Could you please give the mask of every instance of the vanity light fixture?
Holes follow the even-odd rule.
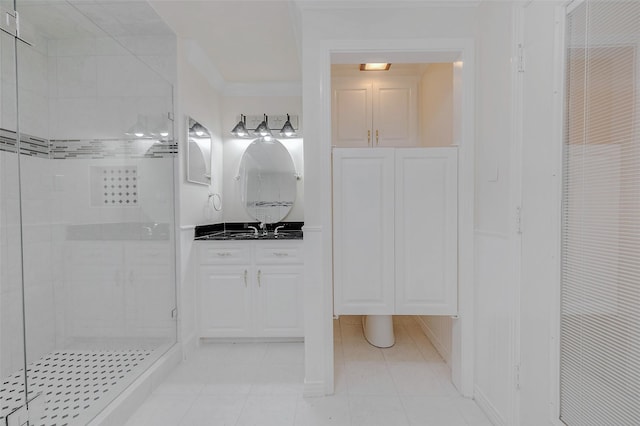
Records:
[[[249,133],[246,127],[246,116],[242,114],[240,116],[240,121],[236,125],[231,132],[231,133],[237,137],[244,138],[249,136]]]
[[[260,136],[265,138],[265,139],[269,140],[274,137],[273,136],[268,126],[268,118],[266,114],[264,114],[264,119],[255,130],[254,133],[256,136]]]
[[[287,119],[285,123],[280,132],[280,135],[284,137],[292,137],[296,136],[296,132],[291,123],[289,114],[287,114]]]
[[[208,134],[208,132],[200,123],[196,122],[195,122],[191,128],[190,127],[189,132],[190,136],[202,137]]]
[[[360,71],[387,71],[390,69],[391,63],[368,63],[364,64],[360,64]]]

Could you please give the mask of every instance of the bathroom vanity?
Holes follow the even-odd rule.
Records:
[[[303,324],[303,243],[301,239],[275,238],[262,239],[222,240],[202,240],[197,242],[198,258],[198,274],[199,324],[200,338],[300,338],[304,335]]]
[[[196,240],[198,265],[199,334],[201,338],[251,338],[256,339],[301,338],[303,334],[302,292],[303,288],[303,247],[301,222],[286,222],[266,225],[261,230],[258,223],[248,224],[221,224],[197,227],[195,236]]]

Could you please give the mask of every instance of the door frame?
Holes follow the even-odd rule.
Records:
[[[305,323],[307,373],[311,372],[313,361],[319,361],[324,371],[324,380],[305,382],[305,394],[309,395],[330,394],[334,392],[333,300],[332,283],[333,269],[331,179],[323,179],[331,174],[332,127],[331,122],[331,64],[336,55],[351,55],[355,58],[385,55],[401,62],[454,62],[454,144],[459,147],[458,170],[459,175],[458,198],[458,315],[453,319],[451,365],[452,381],[463,396],[472,397],[474,386],[474,275],[475,131],[475,57],[474,40],[470,38],[357,40],[325,40],[320,43],[317,61],[321,92],[320,116],[313,119],[318,121],[320,145],[316,148],[321,154],[322,181],[321,186],[321,199],[327,201],[322,205],[322,226],[309,226],[304,229],[310,233],[304,251],[319,254],[320,260],[305,259],[305,274],[316,274],[322,277],[321,290],[310,279],[305,278],[305,307],[317,312],[308,294],[318,294],[319,289],[322,297],[321,337],[319,324]]]

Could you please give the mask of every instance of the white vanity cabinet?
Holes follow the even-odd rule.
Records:
[[[343,78],[332,79],[332,95],[333,145],[340,147],[408,147],[417,145],[417,113],[418,109],[417,98],[417,82],[415,78],[409,77],[391,77],[368,80],[347,77]]]
[[[452,315],[457,313],[457,148],[406,148],[342,149],[336,148],[333,153],[334,253],[334,310],[336,314]]]
[[[199,270],[198,277],[199,320],[200,338],[295,338],[304,336],[303,323],[303,260],[301,240],[245,241],[198,241]]]

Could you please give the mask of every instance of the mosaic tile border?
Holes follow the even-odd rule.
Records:
[[[26,134],[20,134],[21,154],[35,157],[53,159],[104,159],[127,158],[162,158],[175,157],[178,152],[178,144],[175,140],[161,141],[140,139],[134,140],[109,139],[65,140],[49,140]],[[6,129],[0,128],[0,151],[16,153],[17,149],[17,132]]]
[[[151,140],[94,140],[50,140],[51,154],[51,158],[56,159],[100,159],[123,158],[162,158],[175,156],[178,152],[178,145],[173,141],[160,142]]]

